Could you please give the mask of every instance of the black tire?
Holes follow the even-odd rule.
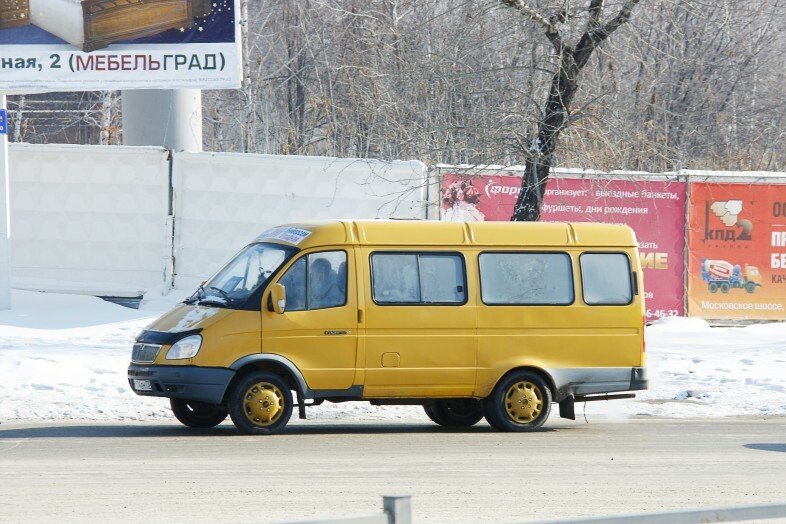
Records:
[[[756,286],[757,285],[753,282],[746,282],[745,287],[746,291],[751,294],[755,292]]]
[[[473,425],[480,421],[483,417],[483,410],[480,402],[474,399],[464,398],[466,399],[450,399],[438,400],[432,403],[423,405],[426,414],[433,422],[446,427],[468,427]]]
[[[484,415],[491,426],[501,431],[514,431],[519,432],[532,431],[541,427],[549,416],[552,400],[551,390],[540,376],[532,372],[526,371],[518,371],[510,374],[502,379],[493,390],[491,395],[484,400],[483,405]]]
[[[731,287],[729,283],[725,282],[724,282],[720,284],[720,289],[723,294],[728,293]]]
[[[291,416],[294,403],[290,387],[282,377],[272,373],[259,371],[251,373],[239,379],[233,386],[229,396],[229,413],[235,426],[242,432],[247,434],[260,435],[274,434],[286,426]]]
[[[710,293],[716,293],[718,290],[718,284],[714,282],[710,282],[708,285],[708,290],[709,288]]]
[[[205,402],[172,398],[170,401],[170,406],[175,417],[183,424],[189,427],[196,428],[212,428],[224,421],[228,414],[226,407],[219,405],[210,404]]]

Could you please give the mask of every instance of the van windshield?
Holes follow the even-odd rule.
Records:
[[[205,283],[185,302],[190,305],[195,303],[235,309],[239,307],[276,271],[292,252],[294,249],[274,244],[256,243],[245,247],[219,271]]]

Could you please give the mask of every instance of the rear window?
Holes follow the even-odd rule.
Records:
[[[589,305],[626,305],[631,303],[633,298],[632,277],[629,257],[623,253],[585,253],[580,256],[580,261],[584,302]]]
[[[482,253],[479,258],[481,285],[481,296],[484,303],[490,305],[568,305],[574,302],[573,275],[570,256],[566,253]]]

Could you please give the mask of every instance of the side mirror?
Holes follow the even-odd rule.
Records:
[[[270,299],[273,311],[279,314],[283,314],[286,309],[286,299],[285,286],[279,283],[277,283],[272,286],[270,295]]]

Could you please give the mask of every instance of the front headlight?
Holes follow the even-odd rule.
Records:
[[[184,338],[176,342],[167,352],[166,359],[172,360],[193,358],[198,352],[201,346],[202,338],[200,335],[193,335]]]

